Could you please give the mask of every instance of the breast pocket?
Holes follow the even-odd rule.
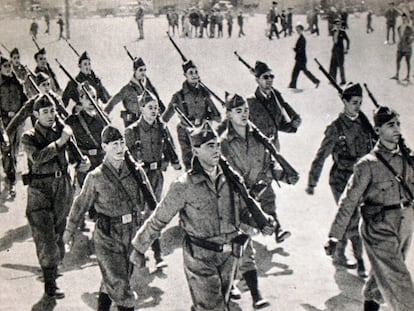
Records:
[[[395,186],[395,181],[391,180],[387,180],[389,181],[384,181],[375,183],[374,185],[375,193],[373,193],[373,197],[375,198],[375,201],[382,202],[388,201],[390,200],[386,198],[391,195],[392,190]]]

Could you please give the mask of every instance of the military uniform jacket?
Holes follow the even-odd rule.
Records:
[[[344,52],[345,48],[344,43],[345,40],[346,44],[346,50],[349,50],[350,46],[350,41],[345,31],[341,29],[341,30],[336,29],[335,31],[334,29],[332,36],[333,40],[333,44],[332,51],[335,52]]]
[[[97,213],[110,217],[120,217],[123,215],[134,213],[140,213],[143,206],[143,198],[136,180],[133,174],[124,161],[119,172],[105,159],[104,162],[92,171],[88,173],[81,191],[79,195],[75,198],[69,217],[67,227],[70,231],[75,231],[82,220],[85,213],[92,207],[96,208]]]
[[[21,108],[23,104],[27,99],[26,95],[24,94],[22,86],[15,76],[9,77],[1,75],[0,82],[0,109],[1,117],[5,126],[7,126],[10,121]]]
[[[161,124],[155,120],[153,124],[148,124],[141,115],[139,120],[127,127],[125,131],[125,138],[126,144],[133,156],[138,161],[143,161],[144,163],[161,162],[164,158],[164,149],[165,147],[163,135],[163,124]]]
[[[400,150],[390,151],[384,147],[378,142],[372,151],[361,159],[355,166],[353,175],[347,185],[347,187],[339,202],[339,209],[331,228],[329,236],[337,238],[341,240],[351,217],[354,211],[360,204],[362,200],[366,204],[361,207],[361,212],[364,213],[364,209],[368,209],[380,206],[387,206],[397,204],[401,202],[410,201],[409,197],[402,188],[400,184],[396,181],[395,177],[391,172],[376,156],[376,152],[380,153],[383,157],[394,169],[399,174],[403,177],[411,191],[414,192],[414,169],[408,165],[407,160],[402,157]]]
[[[174,182],[171,185],[166,195],[157,207],[151,216],[140,229],[137,234],[132,243],[136,249],[143,253],[148,249],[154,239],[158,238],[162,229],[170,222],[177,213],[179,213],[180,225],[188,236],[220,244],[229,243],[235,234],[239,225],[239,219],[243,219],[248,213],[246,208],[239,206],[239,199],[230,188],[228,183],[220,169],[215,184],[204,171],[195,157],[193,164],[193,168]]]
[[[394,26],[396,23],[397,17],[399,16],[399,12],[394,8],[388,8],[384,14],[384,15],[386,19],[386,24],[390,26]]]
[[[12,65],[12,67],[13,71],[20,82],[23,83],[26,79],[28,73],[23,65],[20,64],[16,66],[14,65]]]
[[[343,113],[326,128],[325,135],[312,163],[308,183],[311,186],[316,186],[322,171],[324,162],[329,155],[333,155],[332,156],[336,169],[352,172],[355,163],[363,156],[370,152],[372,148],[374,139],[373,134],[374,132],[365,115],[360,112],[358,118],[353,120],[348,117]]]
[[[87,155],[90,159],[95,158],[99,158],[101,163],[103,156],[103,151],[101,145],[101,135],[102,131],[106,124],[102,121],[98,114],[91,116],[82,110],[79,114],[75,114],[70,116],[66,119],[65,123],[69,125],[72,129],[78,145],[84,155]],[[97,161],[91,161],[91,164],[93,164]],[[90,132],[88,134],[87,128]]]
[[[265,97],[265,96],[258,87],[255,92],[255,96],[247,99],[250,112],[250,116],[249,118],[259,129],[263,133],[268,137],[278,138],[278,131],[290,133],[298,131],[292,124],[292,123],[287,120],[282,112],[282,104],[284,100],[279,92],[274,88],[270,97]]]
[[[107,91],[102,84],[101,80],[97,77],[92,70],[91,74],[87,75],[81,72],[76,76],[75,80],[81,83],[87,81],[97,92],[97,98],[101,100],[101,102],[105,103],[109,100],[110,96]],[[71,98],[75,103],[80,105],[81,103],[79,98],[79,94],[78,87],[71,79],[67,85],[62,95],[62,99],[66,108],[68,105]]]
[[[213,103],[207,90],[200,85],[196,88],[192,86],[186,81],[182,84],[182,89],[173,95],[172,99],[162,117],[164,122],[168,122],[175,112],[174,108],[175,104],[189,119],[193,124],[197,126],[201,125],[204,120],[209,120],[220,121],[220,116],[218,111],[213,111],[214,103]]]
[[[144,92],[138,81],[133,77],[128,84],[121,88],[121,90],[110,99],[105,108],[105,112],[109,114],[118,103],[122,100],[123,105],[127,112],[139,116],[140,114],[140,107],[138,101],[138,97]],[[150,92],[154,93],[153,86],[149,84],[146,78],[143,84]]]
[[[52,90],[56,93],[60,93],[61,91],[60,85],[59,84],[56,78],[56,76],[54,72],[48,64],[47,67],[43,68],[40,68],[38,65],[35,69],[35,73],[43,72],[49,76],[51,81],[51,86]]]
[[[270,155],[266,150],[262,143],[255,138],[248,126],[246,128],[246,139],[242,138],[234,129],[230,122],[227,131],[223,133],[221,144],[222,152],[231,166],[237,170],[243,177],[247,187],[249,188],[260,180],[262,180],[269,184],[272,182],[272,177],[270,169],[271,167],[271,159]]]

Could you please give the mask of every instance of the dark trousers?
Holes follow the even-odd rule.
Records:
[[[280,39],[279,34],[276,23],[271,23],[270,31],[269,35],[269,39],[272,39],[273,35],[273,33],[275,33],[277,38],[279,39],[279,37]]]
[[[387,40],[389,43],[389,35],[391,29],[392,31],[393,44],[394,42],[395,44],[395,25],[387,25]]]
[[[339,67],[341,79],[341,83],[346,83],[345,73],[344,64],[344,52],[342,51],[332,51],[332,55],[330,65],[329,73],[334,79],[336,82],[337,70]]]
[[[302,62],[296,61],[294,68],[292,72],[291,81],[289,85],[290,88],[296,88],[297,79],[301,71],[315,84],[319,82],[319,80],[308,70],[306,66],[306,62]]]
[[[232,34],[232,24],[228,24],[228,29],[227,27],[228,31],[228,37],[230,38]]]
[[[409,78],[411,66],[410,63],[412,52],[407,52],[397,51],[396,66],[397,64],[397,76],[398,76],[400,69],[400,65],[402,58],[405,58],[407,66],[407,76],[405,77]]]

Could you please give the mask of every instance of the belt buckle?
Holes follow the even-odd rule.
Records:
[[[11,118],[15,116],[15,112],[11,111],[10,110],[7,114],[9,118],[10,117]]]
[[[127,114],[127,119],[126,117],[127,121],[131,121],[132,119],[132,114],[128,113]]]
[[[96,156],[97,154],[97,149],[90,149],[88,152],[88,154],[92,156]]]
[[[194,125],[196,125],[197,126],[201,124],[201,119],[200,118],[196,118],[194,121]]]
[[[62,176],[62,171],[60,170],[56,171],[55,172],[55,178],[61,178]]]
[[[413,202],[411,201],[407,201],[409,202],[400,202],[400,206],[402,210],[408,209],[409,208],[413,206]]]
[[[223,244],[223,252],[231,252],[232,250],[232,244]]]
[[[150,164],[150,170],[156,170],[158,167],[158,163],[157,162],[153,162],[151,163]]]
[[[122,215],[122,224],[127,224],[132,222],[132,214],[125,214],[127,215]]]

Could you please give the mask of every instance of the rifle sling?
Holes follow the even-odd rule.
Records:
[[[80,123],[80,124],[82,128],[85,132],[87,135],[91,140],[97,149],[100,149],[101,147],[100,145],[93,136],[86,122],[86,121],[81,114],[80,112],[78,115]]]

